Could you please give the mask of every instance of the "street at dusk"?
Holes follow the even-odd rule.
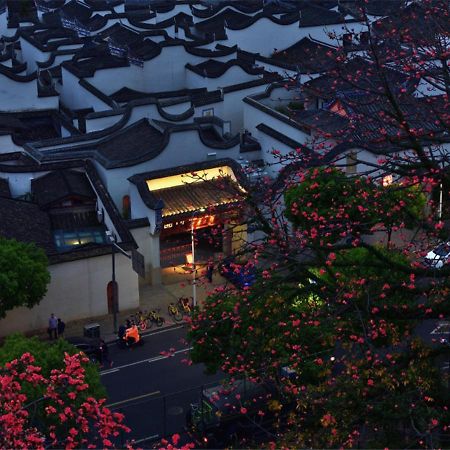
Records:
[[[0,449],[167,448],[171,450],[208,449],[437,449],[450,447],[450,0],[0,0],[0,386]]]
[[[198,403],[201,393],[201,387],[219,381],[224,375],[206,376],[202,365],[188,365],[189,349],[185,343],[186,331],[185,327],[175,327],[158,331],[144,336],[145,345],[134,349],[121,349],[114,345],[111,346],[110,356],[114,363],[113,368],[101,370],[101,379],[108,392],[108,406],[115,411],[122,412],[126,417],[126,423],[133,431],[125,439],[134,439],[142,448],[160,438],[184,431],[186,414],[191,403]]]

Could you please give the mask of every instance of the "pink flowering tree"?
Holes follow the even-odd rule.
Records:
[[[52,370],[48,376],[44,376],[40,367],[35,364],[35,358],[29,353],[24,353],[21,357],[6,363],[0,368],[0,448],[7,448],[112,448],[114,439],[121,433],[129,431],[123,423],[123,415],[111,412],[105,405],[105,399],[97,399],[91,396],[79,401],[88,387],[84,366],[89,360],[80,354],[71,355],[65,354],[62,368]],[[34,392],[33,398],[24,392]]]
[[[246,265],[232,268],[237,272],[254,265],[258,274],[255,285],[241,289],[228,286],[218,288],[194,315],[189,335],[193,346],[192,361],[205,363],[210,371],[222,370],[232,377],[243,376],[272,380],[279,388],[279,446],[337,448],[433,448],[445,446],[450,436],[448,348],[426,330],[429,325],[449,318],[450,264],[438,269],[426,265],[425,256],[438,242],[449,239],[450,140],[449,2],[437,0],[401,3],[387,18],[373,19],[370,1],[340,2],[368,26],[364,40],[359,31],[348,30],[345,45],[340,36],[335,36],[339,46],[328,55],[334,60],[327,73],[299,85],[298,78],[286,80],[284,89],[296,92],[305,109],[288,111],[289,117],[309,129],[310,140],[295,150],[275,149],[270,163],[280,168],[276,178],[261,177],[245,186],[247,194],[241,205],[253,234],[238,256]],[[319,100],[327,106],[314,109]]]

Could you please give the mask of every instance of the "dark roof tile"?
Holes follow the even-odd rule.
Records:
[[[37,204],[25,201],[5,198],[6,197],[0,197],[0,232],[0,236],[11,239],[27,243],[34,243],[46,251],[46,253],[55,253],[56,251],[51,230],[51,226],[50,219],[47,213],[41,210]]]
[[[47,174],[41,177],[32,180],[31,185],[31,191],[34,197],[41,208],[45,208],[56,202],[70,196],[79,196],[87,198],[95,199],[96,196],[85,174],[86,173],[70,170],[58,170]]]
[[[150,160],[152,154],[159,154],[163,144],[164,138],[162,133],[150,124],[148,120],[143,119],[121,131],[110,136],[104,139],[97,144],[97,152],[101,157],[110,162],[121,161],[125,160],[132,161],[140,158],[144,155],[148,155]]]
[[[10,190],[9,187],[9,180],[6,178],[1,178],[0,176],[0,197],[6,197],[10,198],[11,196]]]

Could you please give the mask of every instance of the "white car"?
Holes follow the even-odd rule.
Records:
[[[438,244],[434,249],[427,253],[425,259],[429,266],[433,268],[440,269],[446,264],[450,263],[450,242],[445,242]]]

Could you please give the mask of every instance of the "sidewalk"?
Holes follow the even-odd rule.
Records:
[[[183,270],[181,267],[162,269],[162,284],[157,286],[145,285],[140,288],[140,304],[139,308],[129,310],[121,311],[117,314],[117,325],[124,323],[131,314],[139,310],[158,310],[165,320],[163,327],[159,328],[153,327],[150,331],[155,331],[160,329],[182,324],[184,322],[175,322],[168,313],[168,305],[172,302],[177,303],[180,297],[193,297],[192,278],[192,274]],[[64,336],[68,337],[83,336],[83,326],[95,323],[100,325],[100,329],[101,337],[107,342],[112,342],[116,340],[116,335],[113,330],[113,314],[98,316],[80,320],[66,322],[66,326]],[[211,284],[207,282],[201,274],[203,270],[200,267],[196,275],[201,278],[197,280],[197,287],[196,292],[197,304],[200,305],[204,302],[208,294],[217,286],[225,282],[221,276],[215,273]],[[40,333],[33,333],[43,339],[48,339],[46,331],[44,330]]]

